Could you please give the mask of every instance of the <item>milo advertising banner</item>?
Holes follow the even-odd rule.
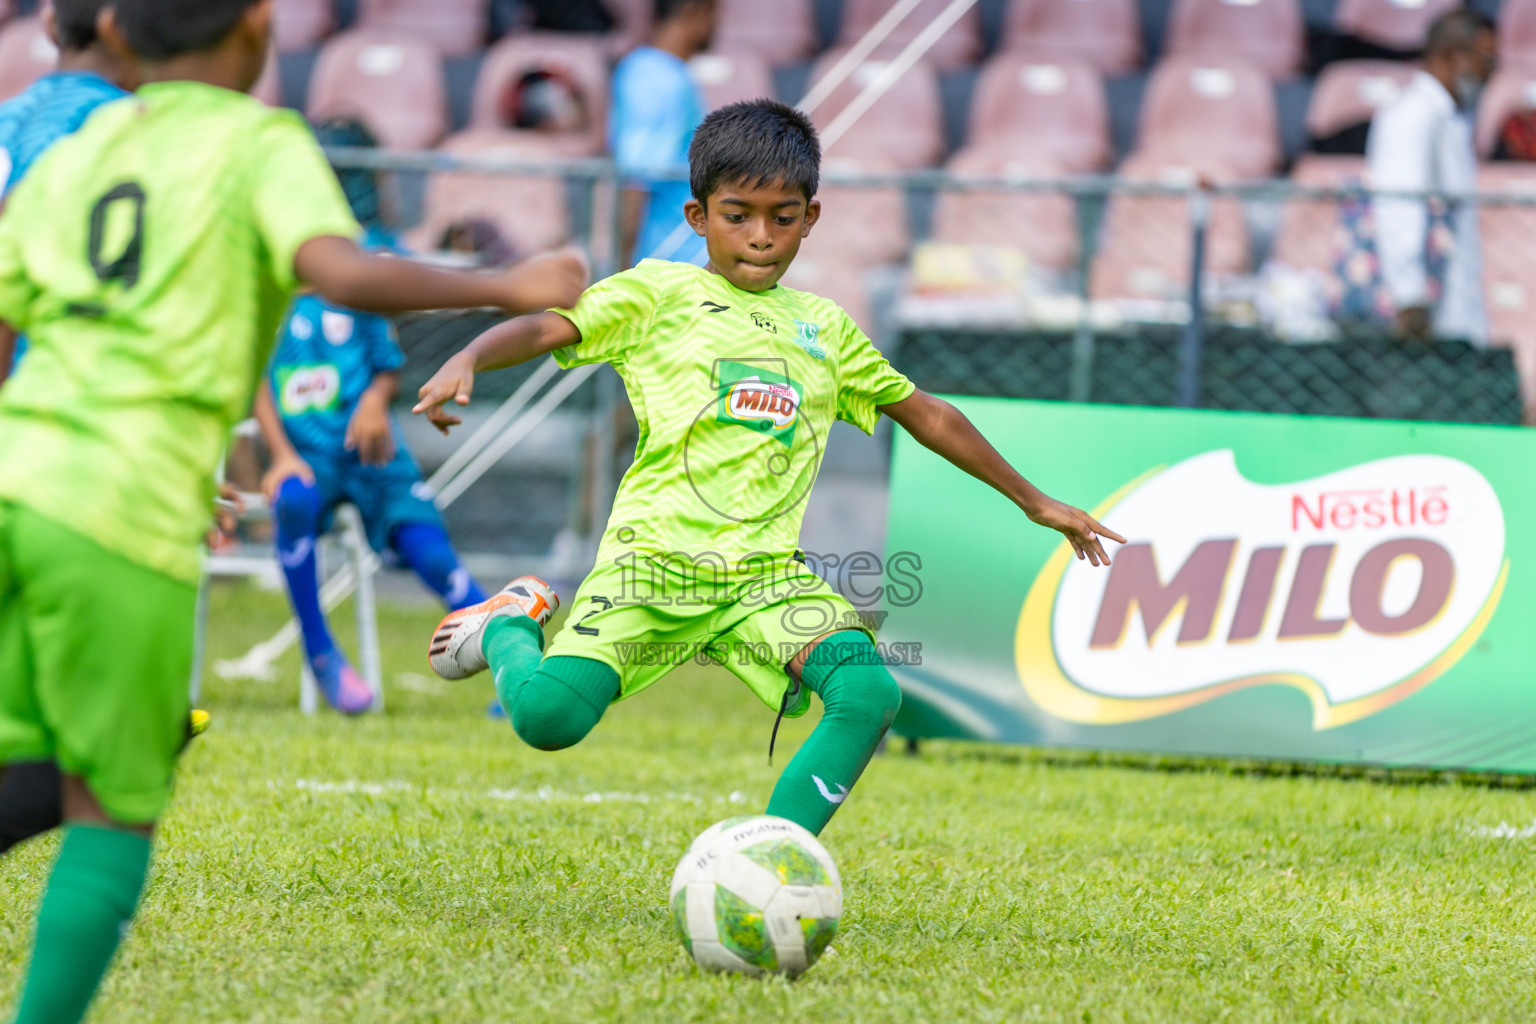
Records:
[[[1517,429],[953,398],[1012,463],[1050,494],[1082,506],[1129,539],[1106,569],[1076,560],[1058,535],[1034,526],[1006,500],[897,432],[890,498],[888,562],[905,564],[920,583],[887,594],[881,641],[908,654],[892,667],[906,693],[897,731],[909,736],[963,736],[997,741],[1219,755],[1536,772],[1536,544],[1520,521],[1536,504],[1536,432]]]

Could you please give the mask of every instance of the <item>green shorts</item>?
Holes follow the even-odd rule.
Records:
[[[170,796],[175,762],[186,736],[196,596],[196,587],[111,554],[85,537],[22,507],[0,501],[0,764],[52,759],[64,773],[82,777],[108,816],[124,824],[147,824],[159,818]]]
[[[632,554],[623,557],[624,564],[600,563],[579,587],[562,630],[551,640],[546,656],[588,657],[611,666],[621,678],[618,701],[638,693],[683,663],[720,664],[742,680],[771,710],[779,711],[791,681],[785,667],[806,645],[825,633],[850,627],[874,634],[848,601],[798,561],[747,582],[717,583],[707,571],[679,572],[643,556]],[[802,687],[794,706],[785,711],[788,716],[802,715],[809,706],[809,691]]]

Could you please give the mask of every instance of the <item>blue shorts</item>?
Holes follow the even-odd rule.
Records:
[[[321,531],[330,529],[335,507],[349,502],[359,508],[371,548],[378,552],[385,552],[394,530],[405,523],[430,523],[442,526],[441,515],[414,459],[404,448],[399,448],[394,459],[384,466],[365,465],[353,452],[323,454],[300,449],[299,453],[312,469],[325,511]]]

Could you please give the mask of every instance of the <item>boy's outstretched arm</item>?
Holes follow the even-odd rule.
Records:
[[[320,236],[305,242],[296,253],[294,265],[298,278],[335,304],[375,313],[441,309],[497,307],[516,313],[573,305],[585,284],[587,273],[584,263],[574,255],[556,253],[532,258],[496,273],[439,269],[407,259],[364,252],[353,240],[337,236]]]
[[[1079,509],[1050,498],[1023,478],[996,450],[958,408],[919,389],[902,401],[877,407],[923,445],[1009,498],[1035,523],[1055,529],[1066,537],[1079,559],[1087,558],[1094,565],[1107,565],[1111,562],[1100,541],[1102,536],[1125,544],[1125,539]]]
[[[581,334],[572,321],[557,313],[544,312],[514,318],[488,329],[453,356],[418,391],[419,402],[412,409],[412,413],[423,413],[444,434],[462,419],[444,410],[444,403],[452,401],[461,406],[468,404],[472,393],[475,373],[517,365],[552,351],[580,342]]]

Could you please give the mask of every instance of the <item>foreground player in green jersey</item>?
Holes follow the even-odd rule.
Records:
[[[79,132],[54,146],[9,197],[0,224],[0,321],[29,333],[32,351],[0,394],[0,765],[53,760],[62,771],[65,835],[37,914],[35,945],[15,1024],[72,1024],[82,1018],[136,905],[150,860],[150,833],[166,805],[186,727],[199,542],[211,509],[214,471],[234,422],[247,411],[286,307],[301,282],[341,305],[376,311],[493,306],[523,311],[576,300],[585,274],[576,259],[545,259],[496,275],[457,274],[361,252],[354,239],[361,234],[334,175],[302,119],[244,96],[264,65],[273,0],[116,0],[97,24],[108,47],[141,63],[143,86],[139,94],[101,106]]]
[[[914,389],[834,302],[778,284],[818,217],[819,144],[809,120],[793,109],[767,100],[724,107],[705,118],[691,141],[689,222],[707,243],[709,266],[647,260],[588,289],[575,307],[519,318],[483,333],[424,385],[417,408],[444,429],[459,421],[442,404],[469,401],[475,372],[508,366],[551,352],[562,367],[608,361],[621,374],[640,424],[635,461],[622,480],[594,570],[577,591],[567,624],[542,658],[543,628],[559,601],[543,581],[523,576],[487,602],[448,615],[433,637],[428,654],[434,669],[450,679],[493,668],[496,690],[520,737],[541,750],[567,747],[585,736],[612,701],[637,693],[701,650],[725,666],[779,714],[803,714],[813,691],[823,702],[823,718],[777,782],[767,811],[820,833],[860,775],[899,708],[900,691],[852,606],[798,560],[797,544],[803,509],[833,419],[842,419],[872,433],[880,414],[889,415],[923,444],[1011,498],[1031,520],[1064,533],[1080,558],[1108,565],[1100,537],[1124,540],[1076,508],[1054,501],[1021,478],[954,406]]]

